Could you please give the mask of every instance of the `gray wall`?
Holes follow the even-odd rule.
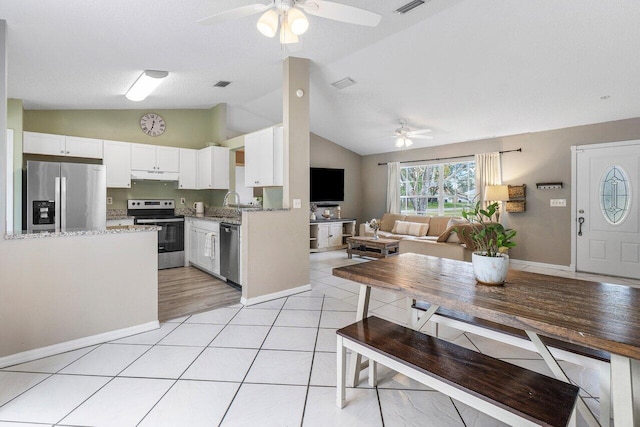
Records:
[[[340,203],[342,217],[347,218],[355,218],[362,222],[363,218],[362,175],[362,157],[358,154],[342,147],[330,141],[312,133],[311,135],[310,158],[310,167],[316,167],[345,169],[345,201]]]
[[[504,213],[505,225],[518,231],[517,246],[509,251],[513,259],[567,266],[571,264],[571,146],[640,139],[640,118],[630,119],[576,127],[428,148],[365,156],[362,165],[364,205],[363,214],[367,217],[379,217],[386,209],[386,167],[377,165],[378,162],[428,159],[522,148],[522,153],[506,153],[502,155],[503,183],[514,185],[526,184],[526,213]],[[557,182],[563,182],[562,190],[537,190],[535,184],[539,182]],[[553,198],[563,198],[567,200],[567,208],[551,208],[548,200]]]

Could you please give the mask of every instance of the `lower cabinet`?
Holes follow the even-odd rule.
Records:
[[[189,250],[188,259],[189,263],[198,267],[210,273],[220,276],[220,260],[219,223],[213,221],[189,219],[188,222],[189,227],[188,236],[189,243],[188,246]],[[209,243],[211,248],[206,248]]]

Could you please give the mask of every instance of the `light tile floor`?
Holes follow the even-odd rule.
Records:
[[[331,276],[334,267],[367,261],[361,258],[348,260],[344,251],[311,254],[311,291],[246,308],[239,305],[176,319],[162,324],[160,329],[107,343],[61,354],[0,370],[0,427],[13,425],[108,426],[257,426],[494,426],[502,425],[489,417],[384,367],[380,368],[380,385],[375,388],[368,387],[365,372],[359,386],[347,390],[348,405],[342,411],[335,406],[335,330],[354,321],[358,288],[357,284]],[[461,345],[546,374],[548,369],[538,355],[467,333],[441,329],[444,337]],[[390,292],[373,290],[371,308],[373,314],[404,325],[407,317],[404,299]],[[582,394],[594,412],[598,412],[598,372],[562,362],[571,379],[583,388]],[[639,281],[528,267],[533,271],[569,277],[592,279],[637,286]]]

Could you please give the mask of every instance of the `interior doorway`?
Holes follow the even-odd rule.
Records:
[[[578,271],[635,278],[640,278],[640,173],[640,141],[627,141],[615,143],[599,144],[572,147],[573,154],[574,210],[572,216],[574,220],[573,241],[576,268]]]

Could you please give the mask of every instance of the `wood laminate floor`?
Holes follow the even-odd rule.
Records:
[[[180,267],[158,271],[158,313],[160,322],[217,308],[239,303],[242,292],[230,286],[225,282],[193,267]]]

